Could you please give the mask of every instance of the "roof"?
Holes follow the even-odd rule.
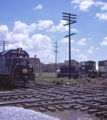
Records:
[[[36,58],[36,62],[40,62],[40,59],[38,58]]]
[[[7,50],[1,53],[1,55],[3,55],[7,53],[7,52],[11,50]]]
[[[86,61],[82,61],[79,63],[86,62],[94,62],[96,61],[88,60]]]
[[[11,50],[7,50],[0,53],[2,55],[4,55],[10,51],[16,51],[18,49],[9,49]],[[29,55],[26,51],[21,49],[23,51]]]

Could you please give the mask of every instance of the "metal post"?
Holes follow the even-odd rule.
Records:
[[[55,61],[56,71],[57,69],[57,54],[58,52],[57,47],[58,49],[57,43],[58,45],[57,41],[57,39],[55,43],[54,42],[55,46],[52,47],[55,47],[55,51],[54,49],[55,55]]]

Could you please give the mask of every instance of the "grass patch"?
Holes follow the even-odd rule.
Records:
[[[51,84],[64,85],[73,85],[73,86],[77,84],[75,80],[76,79],[68,79],[67,77],[65,78],[57,78],[57,75],[55,74],[36,74],[35,76],[36,82],[41,83],[47,83]]]

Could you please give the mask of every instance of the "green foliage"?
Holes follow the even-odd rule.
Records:
[[[74,85],[72,86],[76,85],[76,81],[74,79],[62,78],[57,78],[57,75],[55,74],[37,74],[35,75],[36,77],[36,82],[45,83],[55,84],[60,85]]]

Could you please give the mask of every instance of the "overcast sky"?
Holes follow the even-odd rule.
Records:
[[[55,53],[53,52],[54,48],[54,43],[57,39],[59,52],[58,55],[58,62],[64,62],[64,60],[68,60],[69,58],[68,47],[69,43],[68,42],[68,38],[63,37],[69,34],[68,27],[69,26],[62,26],[67,22],[62,20],[62,12],[70,13],[72,14],[76,14],[77,16],[77,23],[71,25],[71,33],[76,33],[76,35],[72,36],[71,39],[71,58],[76,60],[80,62],[80,61],[87,60],[93,60],[97,62],[100,60],[107,60],[107,52],[106,54],[107,48],[107,1],[105,0],[50,0],[0,0],[0,40],[4,40],[9,41],[10,45],[6,46],[6,50],[21,47],[25,50],[30,54],[30,57],[32,57],[36,54],[37,58],[40,58],[41,62],[47,63],[51,62],[55,62]],[[0,51],[2,51],[2,46],[0,46]]]

